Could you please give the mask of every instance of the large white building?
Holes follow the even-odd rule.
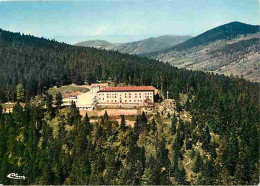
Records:
[[[107,106],[122,107],[126,107],[145,106],[152,106],[154,103],[154,87],[150,86],[138,86],[134,87],[106,87],[98,91],[97,100],[98,105],[101,106]]]

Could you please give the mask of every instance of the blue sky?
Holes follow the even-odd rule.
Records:
[[[195,36],[207,30],[226,23],[234,21],[238,21],[250,24],[259,24],[260,11],[259,6],[259,0],[98,0],[62,1],[58,0],[54,1],[47,0],[35,1],[6,1],[0,0],[0,28],[7,30],[19,32],[48,38],[73,44],[79,41],[95,39],[104,39],[113,42],[127,42],[142,39],[153,36],[168,35],[190,35]]]

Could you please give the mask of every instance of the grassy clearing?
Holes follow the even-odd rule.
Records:
[[[73,85],[69,85],[60,87],[56,88],[58,87],[53,87],[48,90],[48,93],[53,96],[55,97],[56,94],[60,92],[61,93],[63,97],[68,97],[69,94],[74,93],[84,93],[89,91],[89,87],[88,89],[85,85],[77,85],[71,84]]]

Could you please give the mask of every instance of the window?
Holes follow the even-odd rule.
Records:
[[[127,100],[124,101],[127,102]]]
[[[128,101],[131,102],[131,100]]]

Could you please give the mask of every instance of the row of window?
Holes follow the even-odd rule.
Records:
[[[116,98],[116,96],[107,96],[107,98]]]
[[[146,96],[146,99],[152,99],[152,96]],[[105,98],[99,98],[99,100],[105,100]],[[115,97],[111,96],[113,97],[106,97],[109,98],[116,98],[116,95]],[[121,97],[120,100],[122,100]],[[131,102],[131,100],[128,101]],[[137,98],[136,96],[135,98]],[[139,98],[141,98],[140,96]],[[126,101],[127,103],[127,100]]]
[[[115,103],[119,101],[115,100],[107,100],[107,102],[114,102]],[[134,100],[133,102],[142,102],[142,100]],[[129,102],[130,103],[133,101],[130,100],[128,101],[126,100],[125,99],[125,103]]]
[[[108,93],[105,95],[110,96],[115,96],[119,93]],[[138,94],[138,93],[125,93],[125,96],[127,96],[127,94],[130,96],[133,94],[135,94],[136,97]],[[145,95],[151,95],[154,93],[145,93]],[[103,96],[106,94],[103,93],[98,94]],[[141,93],[139,93],[139,95],[143,94]],[[121,97],[121,94],[120,95]]]

